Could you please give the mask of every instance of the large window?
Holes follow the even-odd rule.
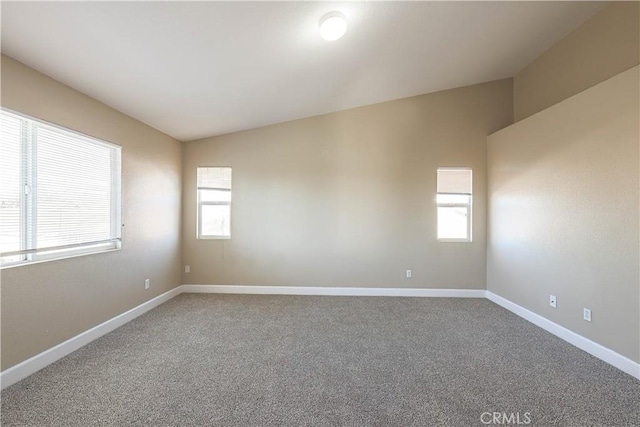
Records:
[[[0,258],[2,267],[103,251],[120,248],[120,173],[121,151],[120,147],[12,112],[1,110],[0,115],[1,120],[0,153]]]
[[[230,167],[197,167],[197,235],[198,239],[226,239],[230,238],[231,203],[231,191],[232,171]]]
[[[472,238],[472,171],[466,168],[439,168],[437,171],[437,237],[439,241],[462,242],[470,242]]]

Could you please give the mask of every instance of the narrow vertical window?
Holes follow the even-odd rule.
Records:
[[[197,235],[198,239],[226,239],[230,238],[231,203],[231,195],[232,171],[230,167],[197,167]]]
[[[439,168],[437,171],[437,237],[439,241],[462,242],[472,242],[472,173],[471,169],[465,168]]]

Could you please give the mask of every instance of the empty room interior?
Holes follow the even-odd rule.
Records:
[[[0,142],[1,422],[3,426],[436,426],[526,425],[547,426],[640,426],[640,3],[636,1],[196,2],[1,2]]]

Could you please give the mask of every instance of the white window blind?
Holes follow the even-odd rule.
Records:
[[[439,168],[437,171],[437,237],[440,241],[463,242],[470,242],[472,238],[472,173],[471,169],[463,168]]]
[[[21,207],[23,203],[23,188],[21,176],[22,172],[22,122],[18,118],[8,115],[2,114],[1,119],[0,162],[0,252],[16,251],[21,249],[24,237],[22,231],[23,213]]]
[[[231,197],[232,169],[229,167],[197,167],[197,238],[202,239],[211,239],[230,238],[231,206]]]
[[[2,239],[1,254],[3,266],[96,252],[120,247],[120,147],[15,113],[2,110],[2,136],[1,140],[2,178],[0,185],[0,215]]]
[[[198,167],[197,172],[198,187],[205,189],[214,189],[231,190],[231,167]]]
[[[469,169],[449,169],[441,168],[437,170],[437,190],[438,194],[461,194],[472,195],[472,171]]]

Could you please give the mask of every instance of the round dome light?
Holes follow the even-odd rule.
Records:
[[[345,33],[347,29],[347,24],[345,16],[341,12],[336,11],[325,14],[320,21],[320,33],[322,38],[328,41],[334,41],[342,37]]]

